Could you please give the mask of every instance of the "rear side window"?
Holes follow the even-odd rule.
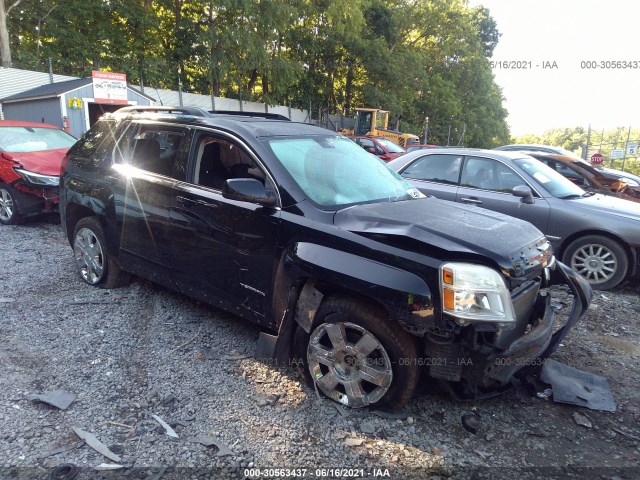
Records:
[[[188,130],[161,125],[134,125],[122,138],[117,145],[115,158],[118,163],[124,163],[149,172],[177,179],[183,181],[187,179],[186,166],[191,135]]]
[[[104,158],[104,154],[113,147],[115,132],[117,126],[115,121],[107,120],[101,120],[92,126],[75,144],[69,151],[69,154],[75,156],[83,158]]]
[[[402,172],[402,176],[407,178],[457,185],[459,177],[462,160],[462,156],[450,155],[427,155],[418,159]]]

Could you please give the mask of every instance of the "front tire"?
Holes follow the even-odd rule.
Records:
[[[393,410],[398,410],[405,406],[412,397],[419,379],[418,352],[415,339],[397,325],[392,325],[385,314],[378,309],[356,299],[340,297],[328,297],[323,302],[318,310],[310,335],[299,328],[296,334],[296,354],[303,359],[306,378],[316,384],[319,391],[336,402],[355,408],[371,406]]]
[[[102,227],[97,217],[84,217],[76,225],[74,231],[73,249],[76,266],[82,279],[90,285],[110,289],[126,285],[131,277],[126,272],[122,272],[117,264],[109,255],[106,249],[106,243]]]
[[[0,184],[0,223],[7,225],[14,225],[22,222],[23,218],[19,211],[17,202],[12,188],[4,184]]]
[[[600,235],[587,235],[573,241],[566,249],[563,255],[563,262],[569,266],[588,281],[593,289],[600,290],[609,290],[618,285],[626,277],[629,261],[627,255],[623,247],[616,241]]]

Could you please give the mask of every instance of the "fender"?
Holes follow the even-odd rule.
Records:
[[[106,239],[106,247],[111,255],[115,255],[119,248],[119,236],[112,226],[117,224],[113,221],[105,222],[105,217],[115,220],[115,205],[113,192],[108,186],[86,181],[73,176],[63,179],[66,183],[66,195],[61,198],[60,212],[61,216],[61,222],[71,245],[73,241],[73,227],[79,219],[88,215],[96,216],[100,219]]]
[[[275,277],[272,310],[273,319],[277,322],[277,335],[260,334],[255,358],[267,362],[285,363],[295,330],[298,325],[309,334],[317,310],[325,294],[337,291],[357,295],[382,306],[388,313],[391,320],[397,322],[401,328],[415,335],[423,335],[433,323],[434,315],[431,290],[425,281],[416,274],[374,260],[310,242],[298,242],[285,249],[281,257]]]

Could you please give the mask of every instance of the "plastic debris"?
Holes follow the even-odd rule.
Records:
[[[76,398],[76,395],[70,393],[63,390],[54,390],[56,391],[45,392],[41,394],[34,394],[30,396],[30,400],[37,400],[46,403],[62,410],[66,410]]]
[[[175,438],[179,438],[178,434],[174,431],[172,427],[167,424],[163,419],[158,416],[154,414],[154,415],[151,416],[165,429],[167,435],[168,435]]]
[[[606,377],[597,375],[565,365],[552,359],[546,359],[541,372],[541,379],[553,387],[553,402],[565,403],[584,407],[595,410],[614,412],[617,408]]]
[[[121,462],[121,457],[112,452],[106,445],[101,442],[92,434],[76,427],[72,427],[75,433],[91,447],[99,453],[106,457],[115,462]]]
[[[116,470],[124,468],[124,466],[119,464],[102,463],[102,464],[96,466],[95,469],[101,471],[107,471]]]
[[[219,441],[217,438],[209,436],[203,435],[199,435],[187,440],[194,443],[199,443],[207,447],[216,446],[218,449],[216,456],[220,457],[234,454],[227,445]]]
[[[592,428],[593,426],[591,422],[588,417],[577,412],[574,412],[573,417],[576,423],[577,424],[588,428]]]
[[[553,394],[553,390],[549,388],[548,388],[543,391],[539,392],[536,393],[536,396],[541,399],[546,399],[550,398]]]

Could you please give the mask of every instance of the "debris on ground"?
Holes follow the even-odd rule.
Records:
[[[602,411],[615,412],[616,406],[606,377],[601,376],[572,367],[551,359],[546,359],[541,372],[541,379],[552,386],[553,402],[565,403]]]
[[[72,427],[75,433],[91,447],[99,453],[108,458],[116,462],[121,462],[121,457],[114,453],[103,443],[98,440],[97,437],[90,433],[76,427]]]
[[[230,455],[235,455],[228,446],[223,443],[218,439],[214,437],[205,435],[199,435],[187,440],[194,443],[199,443],[207,447],[214,446],[218,448],[218,453],[217,451],[216,456],[220,457]]]
[[[172,427],[168,424],[160,417],[155,414],[151,416],[164,428],[167,435],[174,438],[179,438],[178,434],[176,433]]]
[[[76,398],[76,395],[70,393],[63,390],[53,390],[55,391],[46,392],[39,394],[34,394],[30,396],[30,400],[36,400],[50,405],[62,410],[66,410]]]

